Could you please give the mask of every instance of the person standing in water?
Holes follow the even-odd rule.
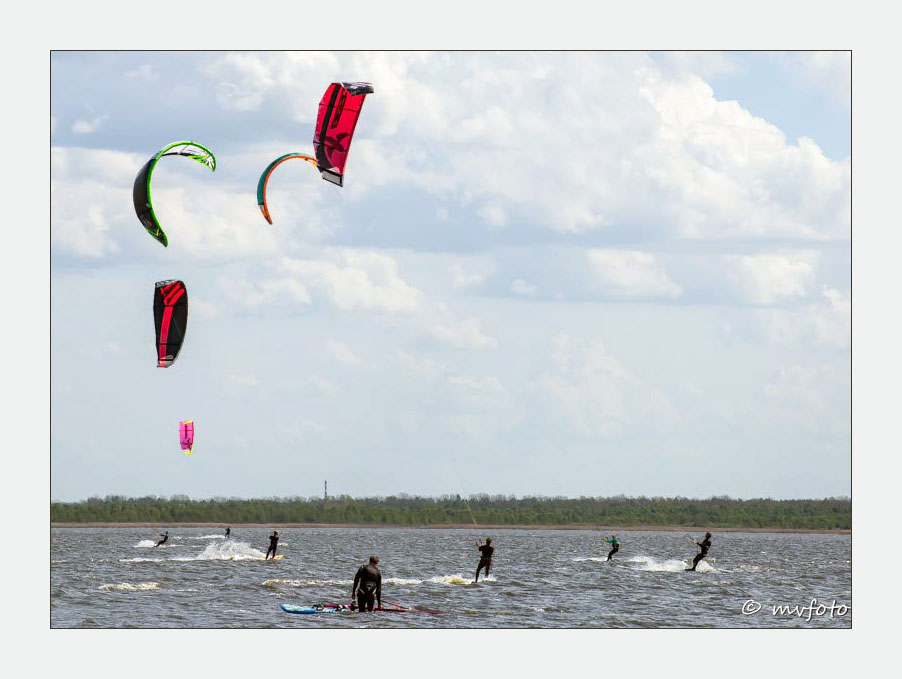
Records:
[[[605,536],[604,542],[611,545],[611,549],[607,556],[606,561],[611,561],[614,554],[618,552],[620,547],[620,540],[615,533],[610,536]]]
[[[477,541],[477,547],[481,554],[476,573],[474,583],[478,583],[479,574],[481,569],[485,568],[485,577],[488,578],[494,549],[491,545],[492,539],[491,537],[487,537],[484,545],[480,545]]]
[[[278,531],[273,531],[273,534],[269,538],[270,543],[264,559],[265,561],[269,556],[271,552],[273,559],[275,559],[278,541],[279,541],[279,535]]]
[[[229,540],[231,531],[230,527],[227,527],[225,533],[224,538]]]
[[[163,534],[162,539],[154,546],[158,547],[162,545],[168,541],[168,531],[165,531],[164,536]]]
[[[706,532],[704,540],[699,542],[693,538],[692,541],[699,547],[700,551],[694,558],[692,567],[686,570],[695,571],[699,562],[706,556],[711,546],[711,532]]]
[[[382,609],[381,589],[382,579],[381,572],[378,567],[379,560],[378,556],[374,555],[369,557],[369,562],[360,567],[355,576],[352,588],[352,605],[356,596],[357,612],[372,612],[374,608],[374,602],[378,601],[378,609]]]

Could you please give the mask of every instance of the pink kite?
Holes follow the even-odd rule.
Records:
[[[192,453],[194,438],[194,424],[193,420],[189,420],[180,422],[179,427],[181,448],[186,455]]]
[[[320,102],[313,142],[316,160],[323,179],[342,187],[346,162],[354,132],[366,95],[375,92],[372,84],[365,82],[336,82],[329,85]]]

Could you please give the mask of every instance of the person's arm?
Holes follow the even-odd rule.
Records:
[[[381,571],[377,577],[376,592],[376,596],[379,608],[382,608],[381,588],[382,580]]]

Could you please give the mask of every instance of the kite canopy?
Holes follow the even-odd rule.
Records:
[[[270,176],[275,168],[282,163],[291,159],[300,159],[305,161],[316,167],[317,163],[316,159],[309,155],[301,153],[288,153],[274,160],[263,172],[259,180],[257,190],[257,203],[264,217],[270,225],[273,223],[269,213],[266,201],[266,190]]]
[[[186,331],[188,312],[188,297],[185,285],[182,281],[175,280],[159,281],[155,285],[153,308],[156,335],[157,357],[157,367],[169,367],[176,359],[182,346]]]
[[[354,132],[366,95],[374,92],[373,84],[365,82],[337,82],[329,85],[320,102],[313,142],[316,160],[323,179],[342,187],[346,162]]]
[[[193,449],[194,435],[194,420],[189,420],[187,421],[181,421],[179,425],[180,441],[181,449],[186,455],[190,455]]]
[[[153,156],[142,168],[136,177],[133,188],[133,202],[137,216],[149,234],[164,246],[168,246],[168,239],[161,226],[156,216],[152,205],[150,187],[152,173],[159,159],[165,156],[177,155],[187,157],[203,164],[215,172],[216,166],[216,159],[212,152],[201,144],[191,141],[178,141],[167,145]]]

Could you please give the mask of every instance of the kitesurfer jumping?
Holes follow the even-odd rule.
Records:
[[[369,562],[361,566],[356,573],[352,589],[352,602],[356,596],[357,612],[372,612],[374,608],[374,602],[378,601],[378,609],[382,609],[381,589],[382,577],[378,566],[379,560],[378,556],[374,555],[369,557]]]
[[[699,562],[706,556],[711,546],[711,532],[706,532],[704,540],[699,542],[693,538],[692,542],[696,544],[700,549],[699,553],[694,557],[692,567],[687,569],[688,570],[695,571]]]
[[[611,549],[607,556],[606,561],[610,561],[615,553],[619,552],[620,544],[620,540],[615,533],[609,537],[605,535],[604,542],[611,545]]]
[[[487,578],[489,575],[494,548],[491,546],[492,538],[488,536],[484,545],[480,545],[477,541],[477,547],[481,554],[476,573],[474,582],[478,582],[479,574],[481,569],[485,568],[485,577]]]
[[[224,538],[229,540],[231,531],[230,527],[227,527],[225,533]]]
[[[162,537],[162,539],[154,546],[158,547],[168,541],[168,531],[166,531]]]
[[[277,546],[279,539],[279,535],[278,531],[274,531],[272,535],[269,538],[270,543],[266,553],[265,560],[269,557],[270,553],[271,553],[274,560],[276,554]]]

